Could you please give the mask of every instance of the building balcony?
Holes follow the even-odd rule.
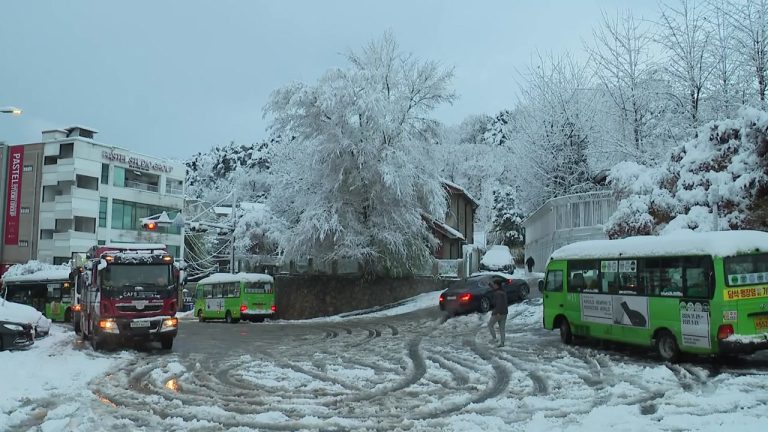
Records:
[[[157,193],[159,192],[159,186],[147,183],[137,182],[138,181],[125,180],[125,187],[131,189],[139,190]]]

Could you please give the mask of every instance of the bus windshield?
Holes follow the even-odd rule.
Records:
[[[768,254],[756,254],[752,255],[745,255],[725,258],[724,265],[726,276],[726,282],[728,286],[738,286],[768,283]]]
[[[168,298],[174,295],[174,284],[170,265],[162,264],[112,264],[100,271],[100,276],[103,295],[114,298],[130,297],[141,298]]]

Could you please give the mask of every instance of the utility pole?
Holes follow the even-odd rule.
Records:
[[[235,245],[234,241],[235,237],[236,219],[237,199],[237,189],[235,189],[233,197],[233,201],[231,215],[231,222],[232,224],[230,236],[230,246],[231,250],[230,259],[230,273],[235,275]]]

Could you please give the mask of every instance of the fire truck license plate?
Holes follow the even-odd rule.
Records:
[[[150,321],[145,321],[147,320],[143,321],[132,321],[130,325],[132,328],[141,327],[149,327],[150,325]]]

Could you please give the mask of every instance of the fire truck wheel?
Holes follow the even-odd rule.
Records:
[[[172,337],[168,337],[161,340],[161,345],[163,349],[167,350],[171,350],[173,346],[174,339]]]
[[[93,333],[90,338],[91,345],[93,350],[96,351],[102,350],[104,346],[104,344],[96,329],[93,329]]]

